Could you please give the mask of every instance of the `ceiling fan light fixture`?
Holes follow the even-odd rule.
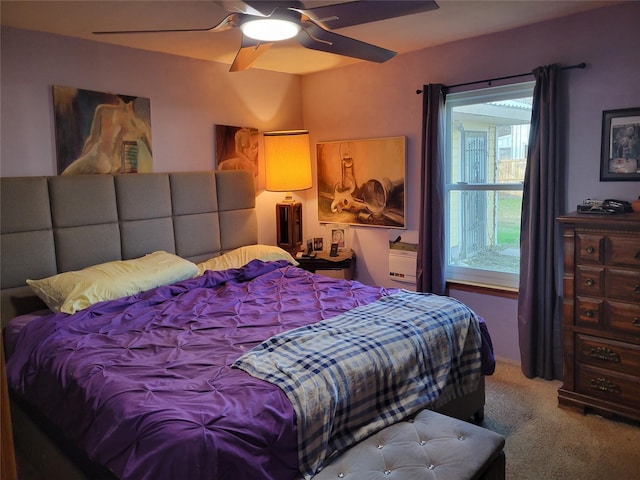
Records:
[[[290,20],[270,18],[261,18],[244,22],[240,27],[244,35],[253,39],[266,42],[280,41],[295,37],[299,32],[301,28],[299,24]]]

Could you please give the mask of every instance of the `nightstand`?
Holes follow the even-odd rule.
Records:
[[[305,270],[331,277],[349,280],[352,280],[354,276],[356,259],[353,250],[343,252],[339,252],[337,257],[330,257],[328,252],[316,252],[316,257],[307,257],[295,258],[299,263],[299,267]]]

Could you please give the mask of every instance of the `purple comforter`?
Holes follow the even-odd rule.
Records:
[[[96,305],[73,315],[60,314],[38,317],[23,327],[16,339],[14,351],[7,363],[9,385],[52,420],[73,442],[122,479],[290,479],[299,478],[295,414],[289,400],[279,388],[229,367],[238,357],[274,334],[333,317],[356,306],[368,304],[397,291],[314,275],[281,262],[252,262],[243,268],[215,272],[129,297]]]

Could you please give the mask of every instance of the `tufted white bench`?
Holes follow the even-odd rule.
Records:
[[[328,464],[323,470],[313,477],[313,480],[334,480],[338,479],[357,480],[504,480],[505,476],[504,438],[499,434],[473,424],[424,409],[412,420],[401,422],[387,427],[344,452]]]

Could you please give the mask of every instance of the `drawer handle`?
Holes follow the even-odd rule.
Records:
[[[589,246],[587,247],[586,248],[586,252],[589,254],[593,254],[595,250],[593,246]]]
[[[595,283],[593,279],[587,279],[585,283],[586,283],[587,286],[593,286]]]
[[[634,258],[640,260],[640,250],[635,254]]]
[[[589,357],[599,359],[605,361],[611,362],[618,363],[620,362],[620,358],[618,354],[614,351],[608,348],[604,347],[591,347],[589,353]]]
[[[640,285],[636,284],[634,290],[634,294],[640,294]]]
[[[640,328],[640,317],[635,317],[632,322],[632,325],[635,327]]]
[[[619,386],[604,378],[592,378],[590,382],[590,388],[598,390],[605,392],[612,393],[619,393]]]
[[[588,318],[592,318],[594,317],[594,313],[593,310],[586,310],[584,313],[584,315]]]

